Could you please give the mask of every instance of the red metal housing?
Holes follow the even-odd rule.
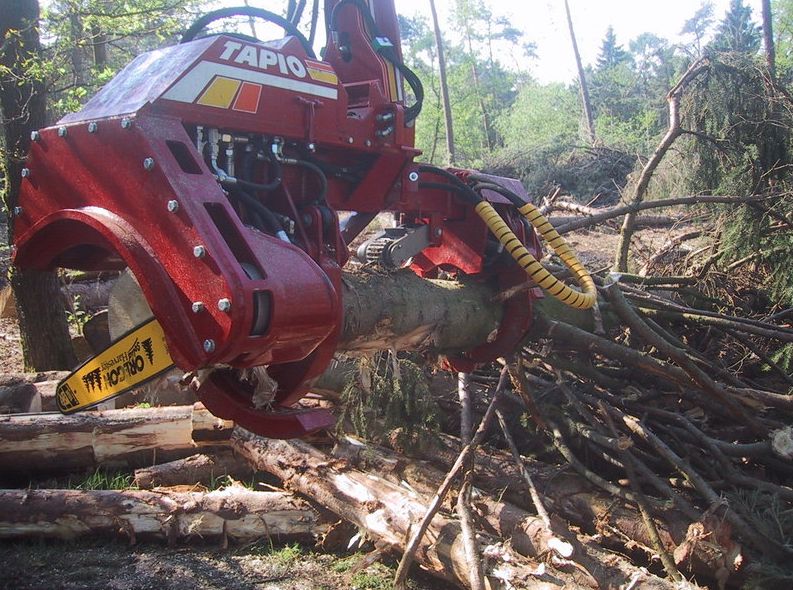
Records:
[[[338,211],[363,213],[396,212],[405,224],[430,224],[434,243],[413,259],[413,269],[422,276],[435,276],[440,270],[495,280],[506,289],[526,279],[510,260],[493,249],[497,245],[471,207],[448,190],[420,188],[412,123],[406,123],[403,82],[397,68],[375,50],[365,20],[352,2],[338,9],[338,24],[345,48],[329,42],[324,61],[311,59],[296,38],[258,44],[222,34],[140,55],[88,102],[84,109],[37,133],[30,152],[14,227],[16,265],[34,268],[131,269],[165,333],[173,360],[185,371],[219,364],[240,368],[264,365],[279,384],[276,402],[286,408],[306,393],[308,383],[325,369],[335,351],[341,324],[340,280],[349,253],[339,226]],[[266,435],[296,436],[326,424],[322,420],[300,419],[272,422],[222,378],[199,392],[214,412],[230,414]],[[497,339],[451,361],[460,369],[503,355],[520,340],[530,325],[532,293],[511,298]],[[535,234],[501,195],[484,191],[522,241],[537,254],[541,250]],[[371,17],[401,56],[393,0],[371,0]],[[271,190],[251,189],[258,205],[235,193],[232,169],[249,169],[253,186],[276,184]],[[287,241],[253,223],[261,206],[292,229]],[[528,198],[518,181],[498,179],[515,193]],[[325,8],[331,12],[338,0],[328,0]],[[321,169],[324,182],[309,164]]]

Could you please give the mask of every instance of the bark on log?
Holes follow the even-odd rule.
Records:
[[[487,341],[488,336],[498,327],[501,319],[501,306],[492,302],[495,293],[487,284],[469,281],[464,284],[454,281],[421,279],[408,269],[390,273],[369,272],[345,273],[343,282],[344,324],[339,349],[344,352],[372,352],[390,349],[403,350],[437,350],[451,352],[466,350]]]
[[[344,273],[343,282],[344,325],[338,348],[340,352],[357,354],[392,349],[452,353],[469,350],[487,341],[499,327],[502,316],[502,306],[496,289],[488,282],[422,279],[407,269],[392,272],[365,270]],[[544,308],[547,304],[554,315],[558,313],[568,321],[568,315],[585,318],[591,315],[571,308],[557,309],[551,297],[534,303]]]
[[[83,536],[122,536],[128,538],[131,544],[142,538],[165,539],[170,543],[189,538],[230,540],[244,542],[266,539],[306,538],[321,532],[322,527],[317,513],[308,503],[285,492],[256,492],[235,486],[211,492],[140,491],[134,490],[115,491],[49,490],[0,490],[0,538],[15,539],[36,537],[45,538],[72,539]]]
[[[38,474],[57,474],[101,466],[133,468],[180,458],[194,454],[198,448],[208,448],[227,442],[233,425],[212,415],[201,404],[152,409],[111,410],[102,412],[89,412],[67,416],[56,414],[0,416],[0,479]]]
[[[210,485],[212,481],[225,476],[229,476],[237,480],[244,479],[250,477],[253,471],[249,463],[230,451],[221,451],[212,455],[200,454],[154,466],[136,469],[134,473],[134,484],[141,489],[149,489],[162,486],[171,486],[187,484],[197,484]]]
[[[287,488],[305,495],[365,531],[375,543],[392,551],[401,552],[411,527],[422,519],[427,506],[414,494],[379,477],[350,468],[348,464],[323,453],[304,442],[275,440],[258,437],[240,429],[235,429],[232,439],[235,449],[257,468],[279,477]],[[441,515],[437,515],[416,554],[416,561],[431,574],[465,586],[469,576],[458,523]],[[520,581],[520,588],[531,589],[561,587],[573,589],[591,586],[581,573],[576,576],[553,570],[551,574],[538,574],[536,568],[516,555],[510,555],[511,560],[506,568],[502,558],[490,562],[489,575],[493,574],[493,565],[501,565],[503,574]],[[494,547],[494,552],[504,554],[507,549]]]
[[[374,472],[397,485],[405,482],[426,501],[433,496],[444,477],[444,473],[426,461],[409,459],[390,450],[372,445],[348,437],[337,442],[333,455],[350,463],[363,471]],[[472,496],[473,504],[479,515],[487,532],[499,537],[508,539],[511,547],[523,556],[534,557],[549,553],[551,538],[543,520],[512,503],[494,499],[482,491],[474,488]],[[575,537],[570,533],[561,533],[567,526],[557,521],[554,527],[556,535],[573,543],[575,553],[571,560],[588,572],[598,583],[600,587],[625,587],[642,572],[622,556],[606,551],[583,535]],[[644,589],[672,590],[675,585],[648,573],[642,580]],[[564,565],[560,568],[569,571]]]

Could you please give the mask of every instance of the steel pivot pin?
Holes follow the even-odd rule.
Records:
[[[206,254],[206,250],[204,246],[202,245],[198,245],[194,247],[193,252],[194,257],[199,258],[203,258]]]
[[[217,305],[218,309],[223,312],[226,313],[230,312],[232,306],[231,301],[227,298],[223,298],[218,300]]]
[[[174,213],[178,211],[179,207],[179,202],[176,200],[169,200],[167,203],[167,210],[172,213]]]

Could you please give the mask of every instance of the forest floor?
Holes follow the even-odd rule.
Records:
[[[364,554],[339,555],[314,552],[308,547],[295,544],[274,547],[263,543],[223,550],[206,545],[180,546],[169,548],[161,544],[144,543],[131,547],[127,543],[97,540],[77,543],[21,541],[0,543],[0,561],[3,565],[3,573],[0,577],[0,590],[62,589],[67,590],[283,590],[382,590],[391,589],[395,566],[376,564],[356,573],[349,572]],[[427,577],[419,577],[410,582],[412,590],[435,590],[449,587]]]
[[[3,565],[0,589],[33,589],[56,588],[80,590],[121,588],[125,590],[144,589],[170,590],[207,589],[248,590],[342,590],[384,590],[392,587],[393,566],[377,564],[351,576],[347,571],[359,561],[363,554],[331,554],[315,552],[307,545],[270,546],[264,543],[224,550],[208,545],[194,545],[169,548],[163,544],[143,543],[132,547],[120,541],[93,540],[84,542],[24,541],[0,541],[0,561]],[[569,241],[587,267],[594,271],[610,266],[619,234],[611,231],[582,231],[569,235]],[[0,373],[18,373],[24,371],[16,319],[0,319]],[[641,232],[640,241],[650,249],[664,243],[672,229],[649,229]],[[417,577],[410,582],[414,590],[440,590],[448,587],[435,579]],[[0,289],[6,286],[10,249],[0,249]]]

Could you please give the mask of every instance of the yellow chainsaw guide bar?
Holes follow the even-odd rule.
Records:
[[[88,360],[59,383],[56,392],[56,399],[59,410],[64,414],[70,414],[96,405],[126,392],[158,376],[175,365],[168,352],[162,327],[153,317],[144,323],[134,328],[110,344],[107,348]]]

